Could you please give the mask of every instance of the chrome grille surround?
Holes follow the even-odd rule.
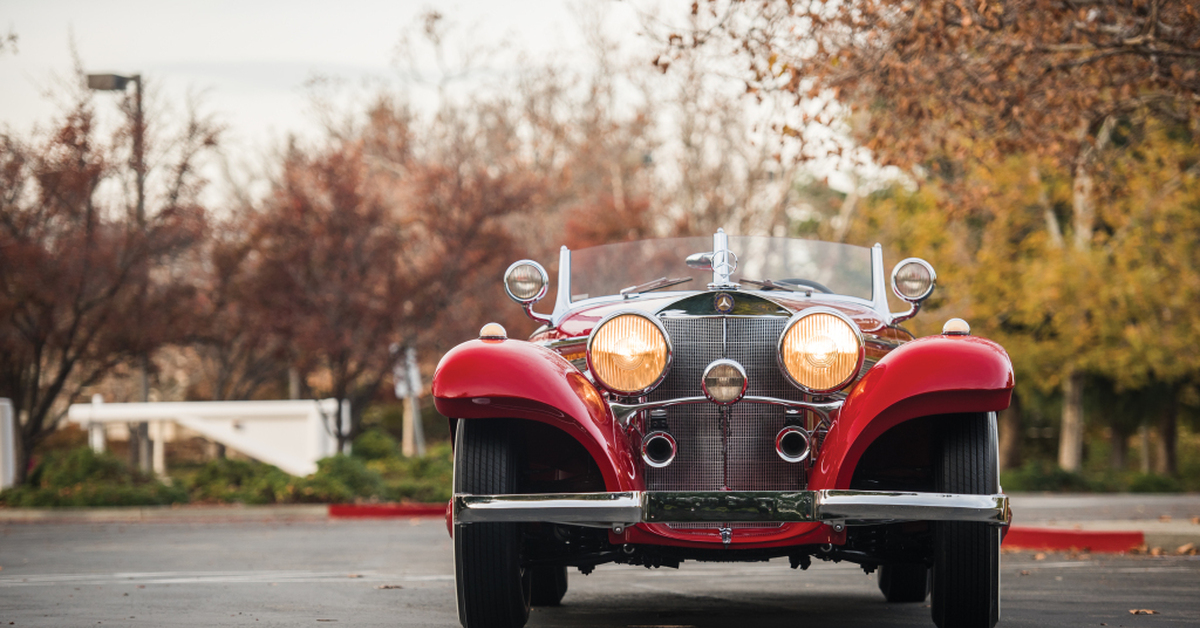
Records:
[[[736,403],[729,407],[727,454],[723,452],[721,410],[716,404],[703,403],[666,407],[665,423],[678,444],[677,457],[671,465],[661,469],[645,468],[647,490],[679,491],[746,490],[800,490],[806,487],[806,464],[786,463],[774,451],[774,437],[788,423],[805,425],[805,414],[788,415],[786,408],[765,404]],[[735,360],[745,369],[749,380],[747,394],[804,402],[804,393],[787,382],[777,365],[776,346],[788,319],[780,316],[668,316],[661,319],[676,350],[671,371],[659,386],[646,396],[648,402],[698,395],[704,369],[715,360],[723,358]]]

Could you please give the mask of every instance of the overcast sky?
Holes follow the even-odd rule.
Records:
[[[335,3],[306,0],[207,0],[201,3],[139,0],[0,0],[0,34],[12,31],[19,36],[17,51],[0,53],[0,125],[22,133],[36,123],[46,125],[55,107],[43,94],[54,85],[54,76],[67,76],[73,66],[68,45],[72,37],[87,72],[141,73],[155,83],[165,101],[180,103],[189,92],[203,94],[204,109],[217,115],[227,126],[226,145],[236,152],[259,152],[291,133],[315,129],[303,86],[314,75],[334,76],[355,84],[367,79],[396,81],[401,69],[393,61],[400,36],[424,10],[435,7],[483,43],[497,43],[506,39],[532,56],[552,55],[558,60],[582,52],[582,34],[576,19],[577,6],[567,0],[452,0],[444,3],[421,0],[343,0]],[[607,2],[607,24],[616,35],[632,39],[637,24],[629,4]]]

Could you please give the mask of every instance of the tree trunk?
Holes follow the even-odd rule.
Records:
[[[1084,423],[1083,403],[1084,373],[1074,370],[1064,379],[1062,422],[1060,434],[1058,463],[1061,468],[1070,472],[1078,472],[1082,466],[1083,449]]]
[[[1165,402],[1158,419],[1157,427],[1158,437],[1156,449],[1155,472],[1161,475],[1173,477],[1178,476],[1177,453],[1177,423],[1178,409],[1177,396],[1173,389]]]
[[[288,368],[288,391],[289,399],[296,400],[301,399],[301,375],[299,369],[293,365]]]
[[[1117,429],[1113,427],[1111,438],[1110,467],[1116,471],[1121,471],[1125,469],[1128,461],[1128,442],[1130,434]]]
[[[15,441],[13,447],[14,459],[14,486],[24,485],[28,477],[28,467],[32,448],[27,446],[28,441],[25,437],[22,428],[26,413],[13,403],[13,436]]]
[[[1022,420],[1019,396],[1014,391],[1010,407],[999,414],[999,470],[1008,470],[1020,466],[1021,460]]]
[[[1149,431],[1149,427],[1144,423],[1139,427],[1140,447],[1141,456],[1140,461],[1140,472],[1148,475],[1151,471],[1151,462],[1150,455],[1151,443]]]

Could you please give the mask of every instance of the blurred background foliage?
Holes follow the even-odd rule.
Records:
[[[417,346],[426,384],[440,355],[493,319],[519,337],[535,327],[503,294],[500,274],[510,261],[529,256],[556,270],[557,249],[652,237],[730,232],[883,244],[890,263],[915,255],[933,262],[940,285],[923,313],[908,324],[917,335],[936,333],[947,318],[960,317],[1008,349],[1018,375],[1013,407],[1001,415],[1003,482],[1010,490],[1200,490],[1200,78],[1200,17],[1192,4],[1178,0],[1106,4],[1081,18],[1068,3],[1028,0],[1007,3],[875,2],[749,3],[707,0],[676,16],[657,14],[644,24],[655,58],[629,54],[599,34],[589,37],[593,68],[565,67],[506,51],[519,67],[460,97],[444,96],[431,111],[410,108],[402,88],[346,99],[335,82],[315,81],[309,97],[325,132],[316,139],[291,138],[253,169],[230,174],[227,196],[210,196],[202,164],[216,162],[224,141],[219,120],[194,106],[179,120],[149,115],[146,218],[134,210],[129,148],[135,124],[103,128],[79,67],[60,95],[66,106],[43,129],[26,136],[0,131],[0,396],[14,399],[26,485],[4,496],[7,504],[122,503],[344,501],[358,499],[444,500],[449,485],[448,429],[426,398],[421,424],[435,445],[425,460],[396,454],[401,415],[390,391],[395,346]],[[334,397],[352,400],[351,455],[325,459],[315,475],[298,479],[246,460],[172,461],[179,474],[170,486],[119,468],[110,456],[88,456],[54,436],[67,405],[101,393],[108,401],[137,400],[135,377],[145,354],[155,400],[199,400]],[[442,48],[471,38],[443,15],[432,11],[406,30],[400,47]],[[444,68],[443,84],[482,68]]]

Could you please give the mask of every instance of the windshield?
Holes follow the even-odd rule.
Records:
[[[729,236],[729,248],[739,260],[731,279],[742,284],[742,289],[759,289],[763,287],[751,281],[774,283],[777,290],[793,287],[872,300],[871,252],[869,248],[827,242],[759,236]],[[639,291],[655,289],[658,285],[667,290],[706,290],[713,272],[689,268],[685,261],[690,254],[712,251],[712,236],[647,240],[604,245],[571,252],[571,298],[573,302],[601,296],[619,294],[626,289],[640,287]],[[691,279],[673,286],[671,280]]]

